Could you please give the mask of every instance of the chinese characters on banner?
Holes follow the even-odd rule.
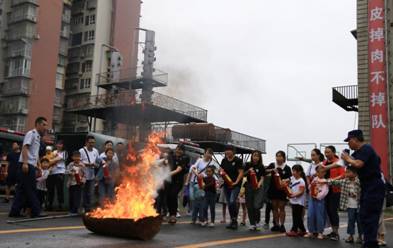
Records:
[[[386,177],[389,177],[389,145],[388,134],[389,130],[387,96],[387,90],[388,76],[386,75],[385,40],[385,9],[384,0],[369,0],[368,7],[368,29],[369,33],[368,44],[369,76],[370,114],[370,131],[371,143],[380,157],[381,157],[381,167]]]

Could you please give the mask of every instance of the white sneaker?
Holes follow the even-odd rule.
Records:
[[[203,221],[202,223],[201,221],[201,226],[204,227],[205,227],[209,224],[207,222]]]
[[[252,231],[256,230],[256,226],[254,225],[250,225],[248,229],[251,231]]]
[[[179,218],[181,217],[180,213],[178,212],[177,211],[176,217]]]
[[[215,227],[215,224],[214,223],[210,223],[209,222],[208,227],[212,227],[210,228]]]

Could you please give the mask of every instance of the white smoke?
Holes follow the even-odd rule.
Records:
[[[158,190],[162,189],[164,185],[165,181],[170,181],[171,179],[171,171],[168,163],[166,159],[160,159],[156,161],[155,162],[151,168],[151,172],[153,176],[155,183],[156,187],[155,190],[154,197],[157,197],[158,193],[157,194]]]

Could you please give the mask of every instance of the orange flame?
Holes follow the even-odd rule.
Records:
[[[116,195],[113,203],[109,202],[106,203],[103,208],[98,208],[89,215],[96,218],[108,218],[131,219],[136,220],[148,217],[154,217],[158,215],[154,207],[155,197],[156,191],[160,183],[156,181],[152,173],[154,167],[153,165],[157,159],[160,153],[160,151],[156,144],[162,143],[162,139],[163,135],[159,133],[154,133],[149,136],[148,142],[143,151],[137,157],[130,148],[128,157],[131,162],[122,173],[122,181],[115,191]]]

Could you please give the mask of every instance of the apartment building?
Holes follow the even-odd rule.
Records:
[[[70,28],[71,10],[71,1],[61,0],[0,0],[1,37],[0,44],[1,49],[0,54],[0,126],[23,132],[33,127],[35,118],[39,115],[46,116],[55,129],[60,129],[62,121],[65,70],[67,62],[67,51]]]
[[[65,85],[67,102],[85,101],[97,94],[97,86],[98,76],[110,70],[111,59],[113,52],[121,54],[122,60],[122,68],[135,68],[137,63],[137,47],[140,12],[140,0],[74,0],[72,7],[71,30],[72,34],[70,39],[69,48],[68,64]],[[85,131],[88,127],[89,119],[85,116],[65,113],[64,128],[65,131]],[[101,123],[99,129],[103,130],[103,123]]]
[[[112,49],[107,48],[112,47],[121,55],[124,68],[136,68],[137,58],[136,44],[138,32],[141,2],[137,0],[0,0],[0,127],[4,127],[19,131],[25,131],[33,127],[35,118],[39,115],[47,117],[54,130],[81,131],[87,129],[87,118],[65,113],[66,101],[71,101],[76,98],[88,98],[96,94],[97,89],[96,85],[97,75],[106,72],[109,68]]]

